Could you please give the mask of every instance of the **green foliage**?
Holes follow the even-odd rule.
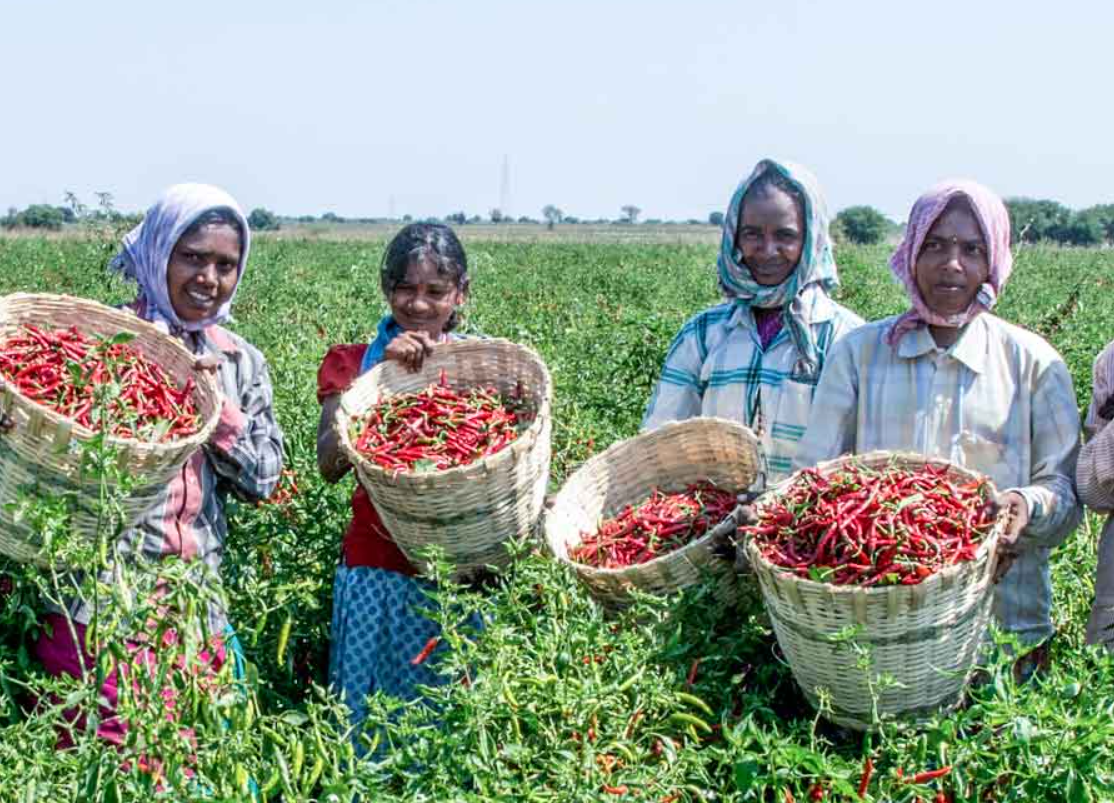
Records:
[[[135,737],[119,751],[77,728],[74,749],[53,751],[63,708],[97,709],[89,684],[49,680],[30,656],[45,598],[57,593],[50,573],[0,562],[0,800],[251,800],[250,779],[272,800],[480,801],[491,800],[580,801],[764,801],[805,800],[812,785],[822,784],[829,800],[854,801],[865,753],[877,766],[866,800],[930,800],[939,788],[963,801],[1114,799],[1114,659],[1083,643],[1100,522],[1094,515],[1053,557],[1057,637],[1051,674],[1024,687],[1013,684],[1000,658],[964,709],[909,732],[892,723],[870,740],[831,729],[808,707],[753,604],[726,612],[700,588],[679,600],[643,601],[625,617],[608,618],[567,571],[532,548],[485,596],[444,585],[437,614],[451,649],[435,653],[450,683],[429,691],[433,709],[374,697],[365,738],[394,747],[365,762],[351,762],[347,726],[336,701],[324,694],[332,578],[354,481],[328,486],[315,472],[315,371],[329,344],[368,341],[385,306],[375,280],[384,242],[275,239],[260,241],[236,305],[236,330],[266,354],[299,493],[285,506],[233,504],[223,577],[231,614],[251,665],[246,686],[224,677],[214,696],[184,680],[175,687],[195,744],[138,697],[124,703]],[[669,342],[689,316],[716,301],[715,246],[469,242],[474,290],[466,308],[465,329],[528,343],[544,357],[556,383],[552,491],[586,458],[636,431]],[[1024,245],[998,312],[1050,339],[1068,362],[1082,406],[1089,397],[1091,360],[1114,333],[1114,253]],[[134,291],[102,270],[119,239],[26,237],[0,239],[0,293],[46,289],[120,303]],[[870,319],[902,311],[907,303],[886,266],[889,248],[839,245],[840,300]],[[196,621],[205,593],[181,564],[170,560],[157,575],[127,578],[133,588],[164,581],[177,622]],[[195,665],[198,641],[185,638],[159,657],[159,672]],[[942,784],[913,787],[895,776],[945,764],[956,768]],[[44,505],[37,513],[65,552],[65,508]],[[101,631],[123,644],[130,634],[128,619],[108,616]],[[163,783],[134,767],[154,756],[163,760]],[[479,634],[465,625],[474,611],[485,623]],[[120,599],[116,584],[102,583],[105,598]],[[96,567],[99,551],[90,548],[81,559]],[[694,686],[685,678],[699,657]]]
[[[278,216],[269,210],[261,207],[252,210],[248,217],[248,225],[254,231],[277,231],[281,226]]]
[[[860,205],[847,208],[837,214],[834,223],[839,226],[846,237],[851,243],[866,245],[871,245],[881,242],[892,225],[882,213],[872,207]]]

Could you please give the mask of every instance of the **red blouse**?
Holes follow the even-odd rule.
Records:
[[[352,499],[352,520],[343,538],[342,551],[345,565],[349,567],[368,567],[384,569],[411,576],[417,573],[390,536],[362,485],[357,483]],[[318,372],[318,400],[323,403],[326,397],[341,393],[349,387],[358,375],[367,344],[345,344],[331,347],[324,358]]]

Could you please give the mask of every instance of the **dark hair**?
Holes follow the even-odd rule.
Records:
[[[796,183],[775,169],[769,167],[753,181],[747,189],[740,207],[745,204],[748,197],[766,195],[773,189],[780,189],[792,197],[801,205],[802,213],[805,207],[805,199],[803,191]]]
[[[381,287],[388,300],[399,284],[403,282],[410,264],[426,261],[435,266],[439,274],[450,277],[459,291],[467,291],[469,283],[467,260],[463,246],[451,228],[445,225],[425,222],[410,224],[401,229],[389,243],[384,254],[380,270]],[[455,309],[445,326],[445,331],[452,331],[459,323],[459,314]]]
[[[188,228],[184,231],[179,239],[197,234],[202,228],[210,226],[229,226],[235,229],[239,236],[241,248],[245,238],[244,226],[239,217],[233,210],[227,207],[216,207],[205,212],[192,222]]]

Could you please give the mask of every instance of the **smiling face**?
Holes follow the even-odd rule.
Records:
[[[965,199],[958,198],[951,201],[932,226],[925,238],[915,264],[915,275],[918,289],[926,305],[934,312],[944,317],[965,312],[974,300],[982,284],[987,281],[989,274],[989,261],[986,241],[975,214]]]
[[[426,331],[431,337],[438,338],[443,334],[454,309],[465,302],[466,292],[458,287],[453,276],[438,270],[435,264],[425,258],[409,262],[405,276],[394,288],[388,298],[393,316],[398,324],[406,331]]]
[[[805,228],[803,211],[798,201],[783,189],[775,186],[766,186],[753,195],[749,194],[743,201],[738,227],[736,246],[742,254],[744,263],[757,283],[766,286],[775,286],[783,283],[798,265],[804,246]]]
[[[237,283],[241,250],[241,237],[236,227],[225,224],[211,224],[202,226],[183,235],[175,246],[168,263],[166,276],[168,296],[179,319],[184,322],[197,322],[214,316],[223,304],[230,299]]]

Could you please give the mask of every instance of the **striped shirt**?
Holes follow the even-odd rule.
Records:
[[[926,326],[905,334],[894,349],[884,341],[896,317],[868,324],[841,341],[829,355],[813,407],[810,426],[797,455],[796,466],[803,467],[847,453],[880,450],[909,451],[940,457],[991,477],[999,491],[1017,490],[1027,502],[1031,518],[1018,543],[1022,553],[997,587],[994,610],[1001,625],[1030,644],[1052,635],[1049,553],[1079,524],[1083,511],[1072,488],[1080,437],[1078,409],[1070,375],[1060,355],[1041,337],[984,312],[968,324],[953,347],[939,349]]]
[[[1114,428],[1111,424],[1110,409],[1105,418],[1100,411],[1114,396],[1114,343],[1110,343],[1095,361],[1093,372],[1093,394],[1084,425],[1087,440],[1080,453],[1076,475],[1079,497],[1084,504],[1099,512],[1109,514],[1104,527],[1098,549],[1098,561],[1095,582],[1095,599],[1086,633],[1088,643],[1104,643],[1114,648]]]
[[[793,458],[807,423],[817,378],[797,376],[793,371],[800,356],[785,326],[780,330],[764,350],[752,311],[745,305],[727,302],[703,311],[688,321],[670,346],[660,378],[645,414],[641,429],[650,430],[667,422],[701,416],[713,416],[739,421],[755,430],[760,439],[768,482],[774,482],[790,473]],[[833,342],[862,323],[862,318],[826,297],[818,293],[807,318],[814,332],[821,361]]]
[[[283,437],[273,413],[273,393],[266,362],[260,352],[238,336],[215,324],[196,334],[187,334],[185,345],[197,355],[220,354],[224,355],[216,376],[224,398],[218,424],[208,442],[193,454],[136,526],[124,532],[117,543],[117,553],[153,560],[173,555],[188,561],[201,561],[214,577],[218,576],[228,529],[224,508],[229,493],[249,502],[265,499],[277,486],[283,463]],[[214,602],[209,611],[210,632],[221,634],[228,621],[222,607]],[[77,622],[89,623],[93,607],[75,600],[70,611]]]

